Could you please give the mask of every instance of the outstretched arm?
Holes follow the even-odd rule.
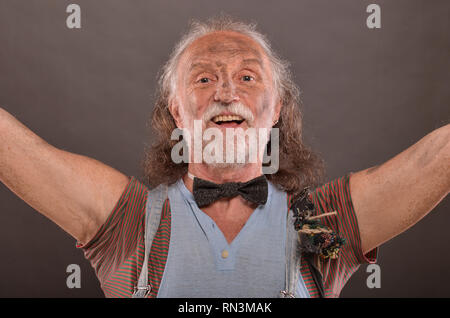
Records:
[[[435,207],[450,191],[450,125],[446,125],[428,134],[419,141],[398,155],[381,165],[352,174],[350,180],[351,194],[360,230],[362,249],[366,253],[404,231],[416,223]]]
[[[107,218],[128,182],[129,178],[116,170],[97,161],[84,156],[73,154],[56,148],[50,145],[27,128],[6,111],[0,108],[0,180],[12,191],[32,207],[53,221],[83,244],[88,242]]]

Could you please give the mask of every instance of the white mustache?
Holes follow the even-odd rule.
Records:
[[[221,113],[228,112],[241,117],[245,119],[250,126],[254,122],[254,117],[250,109],[241,102],[236,102],[229,105],[225,106],[219,103],[214,103],[208,108],[204,114],[202,119],[205,124],[207,122],[216,116],[220,115]]]

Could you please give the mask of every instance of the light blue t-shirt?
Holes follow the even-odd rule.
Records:
[[[199,209],[192,194],[181,179],[169,187],[168,194],[171,210],[171,236],[167,261],[157,297],[218,297],[222,298],[233,297],[249,297],[266,298],[279,297],[280,291],[285,289],[286,234],[287,199],[286,193],[278,189],[269,182],[267,203],[256,208],[240,232],[229,245],[222,232],[211,218]],[[310,297],[308,292],[301,277],[296,290],[299,297]]]

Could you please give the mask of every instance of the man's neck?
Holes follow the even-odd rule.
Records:
[[[201,209],[205,213],[211,217],[222,231],[228,243],[231,243],[234,238],[239,232],[245,224],[252,213],[257,206],[239,196],[231,198],[223,198]],[[227,182],[244,182],[262,175],[262,165],[250,164],[236,168],[224,168],[210,167],[198,164],[190,164],[188,170],[193,176],[219,184]],[[193,180],[186,174],[183,178],[185,185],[189,191],[193,192]]]

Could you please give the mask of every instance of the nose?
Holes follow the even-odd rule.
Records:
[[[232,82],[229,78],[223,78],[223,79],[219,81],[214,97],[214,102],[219,102],[223,104],[231,104],[231,103],[239,101],[239,98],[236,92],[236,88]]]

